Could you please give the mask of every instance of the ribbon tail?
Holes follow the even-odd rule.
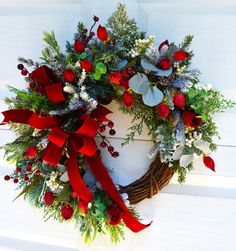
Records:
[[[77,163],[77,155],[72,146],[71,148],[69,152],[70,156],[70,157],[67,164],[67,171],[71,186],[72,186],[74,192],[76,192],[81,200],[82,200],[86,203],[88,203],[93,200],[93,196],[91,192],[86,185],[83,180],[80,174],[79,169]]]
[[[87,157],[86,159],[94,175],[103,188],[104,190],[111,198],[121,209],[123,213],[123,218],[124,222],[129,229],[134,232],[138,232],[148,227],[151,223],[147,224],[143,224],[136,219],[130,212],[124,203],[122,198],[114,184],[112,180],[102,162],[99,156],[95,155],[91,157]]]
[[[29,119],[32,115],[34,113],[31,111],[27,110],[11,109],[13,110],[9,110],[2,112],[4,119],[1,124],[2,125],[4,124],[13,122],[14,123],[18,123],[27,124]]]

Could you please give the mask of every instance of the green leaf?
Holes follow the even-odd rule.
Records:
[[[105,74],[107,72],[107,68],[105,64],[101,62],[97,63],[96,62],[95,71],[96,73]]]
[[[86,52],[82,52],[84,53],[81,53],[79,57],[80,57],[81,60],[83,60],[87,58],[87,56]]]
[[[94,79],[95,80],[100,80],[101,76],[102,75],[98,72],[94,72],[96,73],[92,74],[92,76]]]
[[[37,185],[40,180],[40,176],[36,175],[35,175],[33,179],[33,180],[30,185],[26,186],[22,191],[13,201],[13,202],[21,196],[29,192],[33,187]]]
[[[187,94],[190,99],[194,98],[196,95],[197,94],[195,89],[190,89]]]

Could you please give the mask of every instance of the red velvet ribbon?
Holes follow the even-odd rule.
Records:
[[[48,129],[56,127],[59,127],[60,123],[59,119],[58,119],[54,117],[42,116],[33,112],[28,110],[23,110],[13,109],[11,110],[10,110],[2,112],[3,116],[4,114],[4,119],[1,124],[2,125],[4,124],[13,122],[14,123],[18,123],[27,124],[33,127],[34,128],[41,130]]]
[[[50,69],[50,68],[45,65],[44,65],[42,66],[41,66],[32,72],[31,72],[29,76],[31,79],[35,81],[44,88],[49,100],[54,104],[58,104],[64,102],[65,100],[62,89],[62,85],[55,74]]]
[[[52,129],[48,137],[49,142],[43,154],[42,159],[54,167],[59,163],[62,156],[62,151],[64,144],[68,143],[68,150],[69,158],[67,164],[67,170],[70,182],[73,189],[83,201],[87,203],[93,200],[93,196],[91,192],[85,184],[81,176],[77,162],[77,152],[81,153],[86,156],[87,162],[95,176],[105,191],[118,206],[119,206],[123,213],[123,219],[127,227],[134,232],[138,232],[149,226],[150,224],[145,225],[139,222],[129,211],[125,205],[122,198],[116,188],[105,167],[96,153],[97,147],[94,138],[99,128],[100,122],[105,121],[110,121],[104,117],[111,111],[100,105],[92,114],[93,118],[89,116],[85,116],[80,127],[76,131],[68,133],[64,132],[60,127],[60,123],[56,118],[41,116],[30,111],[26,110],[9,110],[2,113],[5,117],[2,123],[3,124],[11,122],[27,124],[35,128],[44,130],[45,129]]]

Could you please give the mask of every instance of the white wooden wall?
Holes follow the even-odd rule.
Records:
[[[0,250],[58,250],[68,251],[77,250],[81,251],[88,250],[98,251],[102,250],[143,251],[149,250],[206,251],[227,251],[236,250],[235,232],[236,218],[236,107],[215,118],[218,124],[222,139],[217,141],[219,150],[213,156],[216,163],[216,173],[212,173],[204,167],[200,167],[190,173],[184,186],[178,185],[175,177],[169,186],[158,196],[139,204],[137,208],[141,213],[144,219],[154,221],[150,228],[138,234],[134,234],[127,231],[126,240],[115,247],[111,245],[108,238],[99,238],[89,246],[84,245],[77,230],[71,224],[61,224],[54,222],[43,223],[41,212],[28,206],[20,199],[14,203],[11,202],[16,193],[12,185],[3,181],[3,176],[11,171],[12,167],[3,160],[1,152],[0,171]],[[197,0],[128,0],[122,2],[126,3],[129,14],[136,18],[141,28],[149,34],[155,34],[158,43],[166,39],[178,42],[187,34],[196,35],[192,47],[195,53],[193,65],[199,68],[202,73],[202,82],[211,83],[228,97],[236,101],[236,3],[232,0]],[[70,0],[0,0],[0,99],[9,94],[5,85],[9,84],[22,89],[25,85],[16,67],[18,55],[30,58],[37,59],[42,48],[42,32],[46,30],[54,30],[59,41],[63,47],[65,40],[72,40],[74,30],[79,19],[90,25],[93,14],[97,15],[103,23],[109,15],[115,8],[118,1],[102,0],[98,1]],[[142,175],[150,162],[146,156],[151,144],[145,132],[132,144],[124,148],[120,148],[120,144],[125,135],[130,124],[131,119],[118,112],[116,107],[113,103],[110,107],[115,113],[111,116],[116,124],[117,134],[111,141],[120,151],[121,157],[117,159],[110,159],[108,155],[104,154],[104,162],[114,169],[114,180],[126,184]],[[13,139],[14,135],[5,127],[0,130],[0,145]],[[0,100],[0,110],[6,109],[5,105]]]

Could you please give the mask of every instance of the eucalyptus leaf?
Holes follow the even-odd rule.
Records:
[[[159,144],[160,143],[157,143],[153,145],[153,146],[149,151],[147,156],[151,159],[155,157],[159,150],[160,149]]]
[[[145,94],[144,94],[142,98],[144,103],[149,106],[155,106],[160,103],[163,99],[164,95],[163,95],[162,91],[160,91],[155,85],[153,88],[149,88]]]
[[[158,68],[157,70],[159,70],[154,74],[157,76],[165,77],[163,76],[167,77],[172,74],[173,70],[172,66],[171,68],[167,70],[163,70]]]
[[[59,179],[60,181],[65,183],[69,181],[69,179],[67,171],[65,172],[61,175]]]
[[[138,73],[132,77],[129,81],[129,87],[135,92],[139,94],[145,94],[147,92],[150,85],[150,84],[146,75],[141,73]]]
[[[210,143],[200,139],[201,140],[198,140],[194,141],[193,145],[197,148],[199,149],[206,154],[209,154],[211,152],[210,147]]]
[[[141,65],[145,70],[157,72],[158,70],[158,68],[154,65],[153,64],[146,60],[141,60]]]
[[[96,184],[96,179],[90,169],[88,169],[85,173],[83,177],[83,179],[86,185],[89,186]]]
[[[118,71],[125,67],[128,63],[129,62],[125,59],[120,61],[116,64],[118,65],[113,66],[109,64],[108,66],[110,70],[114,71]]]
[[[180,158],[180,166],[185,168],[186,167],[193,162],[193,155],[182,155]]]
[[[173,160],[179,160],[181,157],[183,153],[185,147],[181,145],[177,147],[172,156]]]

